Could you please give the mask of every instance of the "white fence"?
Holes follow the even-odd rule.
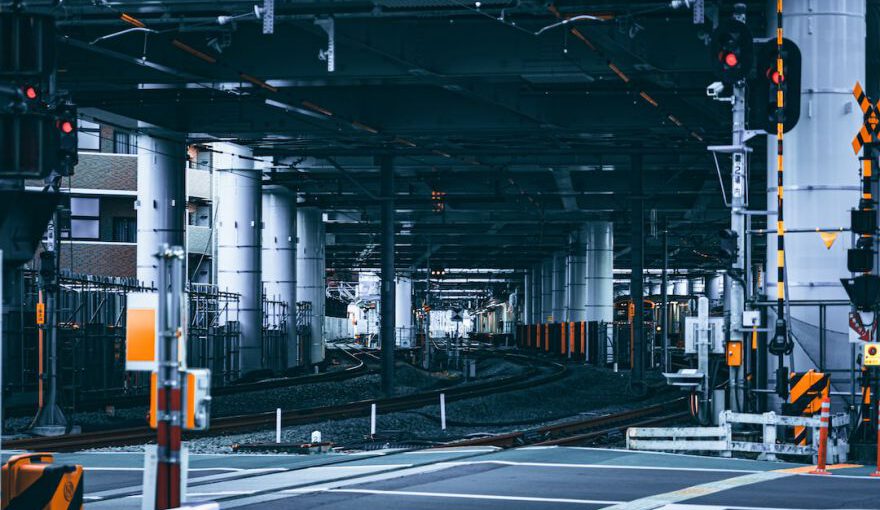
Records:
[[[725,411],[719,414],[719,426],[713,427],[628,428],[626,440],[628,449],[639,450],[686,452],[717,452],[722,456],[729,457],[734,452],[758,453],[761,460],[776,460],[777,454],[816,456],[818,448],[820,421],[819,417],[804,417],[784,416],[771,412],[759,414],[735,413],[731,411]],[[832,416],[828,442],[828,463],[845,462],[848,454],[847,433],[850,418],[845,413]],[[779,442],[778,427],[805,427],[811,429],[810,444],[802,445]],[[759,442],[744,440],[745,433],[734,436],[734,425],[752,425],[761,436]]]

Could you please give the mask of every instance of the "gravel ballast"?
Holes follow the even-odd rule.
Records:
[[[636,398],[626,393],[629,374],[580,364],[570,364],[566,375],[562,379],[537,387],[447,403],[447,431],[440,430],[439,405],[426,406],[419,409],[382,415],[380,407],[377,422],[377,435],[394,443],[418,441],[446,441],[471,435],[494,434],[526,429],[574,418],[607,414],[665,401],[679,394],[662,386],[662,379],[651,381],[660,390],[646,398]],[[363,417],[287,427],[282,428],[282,443],[308,443],[313,431],[321,431],[322,439],[343,446],[362,447],[369,432],[369,407],[365,406]],[[221,436],[195,438],[188,442],[191,453],[233,453],[233,445],[237,443],[266,443],[275,441],[275,430],[271,429]],[[379,377],[372,375],[356,379],[355,388],[309,388],[300,398],[314,403],[295,407],[307,407],[311,405],[332,405],[326,400],[329,394],[352,397],[348,401],[378,397]],[[421,383],[429,386],[421,390],[437,388],[437,378],[411,367],[398,367],[398,388],[417,389]],[[504,372],[525,369],[509,362],[508,367],[492,365],[491,371]],[[107,449],[109,450],[140,451],[142,446]],[[325,383],[335,387],[341,383]]]

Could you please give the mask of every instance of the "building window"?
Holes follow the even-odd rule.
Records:
[[[100,144],[101,140],[100,129],[100,125],[96,123],[80,119],[78,122],[79,127],[77,140],[78,142],[78,149],[81,150],[100,151]]]
[[[70,202],[71,207],[70,226],[69,231],[62,233],[63,237],[75,239],[96,240],[100,239],[100,224],[99,220],[100,206],[99,198],[71,197]]]
[[[136,242],[137,236],[136,218],[130,217],[114,217],[112,220],[112,240],[118,242],[125,242],[132,243]]]
[[[113,152],[119,154],[137,154],[136,140],[136,136],[124,131],[114,131],[114,148]]]

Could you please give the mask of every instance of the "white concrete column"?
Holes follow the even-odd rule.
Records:
[[[680,296],[687,295],[688,291],[687,286],[687,279],[676,279],[673,283],[673,295]]]
[[[395,283],[395,319],[396,341],[397,346],[407,348],[412,346],[413,339],[412,280],[410,275],[399,275]]]
[[[705,280],[700,277],[694,277],[689,279],[689,286],[688,291],[690,295],[700,295],[704,294],[705,290]]]
[[[565,298],[566,276],[565,266],[566,264],[566,256],[564,251],[554,253],[552,257],[552,310],[553,322],[557,323],[565,321],[565,310],[566,302]]]
[[[543,260],[541,267],[541,318],[540,323],[548,323],[548,317],[553,316],[553,256],[549,256]]]
[[[288,338],[286,353],[286,364],[287,368],[297,366],[301,363],[296,334],[296,197],[288,188],[281,186],[264,186],[262,192],[262,213],[263,223],[262,248],[262,277],[265,293],[269,298],[286,302],[288,306],[287,328]]]
[[[586,234],[586,275],[588,295],[586,307],[586,321],[602,321],[608,323],[613,321],[613,223],[609,221],[596,221],[585,224]]]
[[[213,204],[216,223],[217,259],[217,285],[222,290],[239,294],[238,317],[241,333],[239,345],[239,365],[242,375],[262,368],[262,334],[261,231],[261,169],[255,169],[252,153],[248,148],[226,143],[211,144],[214,151],[213,163],[218,182]]]
[[[185,246],[185,237],[184,233],[186,196],[185,187],[186,165],[186,151],[183,137],[157,136],[142,134],[138,137],[137,175],[137,250],[136,255],[138,280],[149,286],[155,285],[158,280],[158,266],[155,256],[161,244]]]
[[[566,292],[568,307],[567,320],[577,322],[586,320],[587,287],[586,282],[586,245],[584,241],[587,233],[581,229],[572,233],[570,237],[570,248],[567,259],[566,266],[567,287]]]
[[[323,326],[324,322],[326,292],[325,273],[325,245],[326,237],[322,211],[315,207],[301,207],[297,207],[297,255],[296,259],[297,269],[297,299],[301,302],[310,302],[312,307],[311,332],[311,340],[308,351],[310,364],[320,363],[324,358]]]
[[[850,228],[849,210],[857,206],[859,198],[859,162],[850,143],[863,122],[863,115],[851,93],[856,80],[865,85],[866,29],[866,0],[785,0],[783,16],[784,34],[799,46],[802,58],[801,111],[797,126],[784,135],[784,207],[787,284],[786,294],[789,300],[846,300],[847,296],[840,283],[840,277],[850,277],[847,267],[847,250],[852,246],[851,235],[840,235],[830,249],[826,249],[816,229]],[[789,325],[796,343],[794,366],[801,372],[813,367],[819,356],[818,337],[815,330],[819,323],[818,307],[792,307],[790,312],[794,323]],[[777,247],[775,235],[768,235],[766,292],[770,299],[776,299]],[[767,140],[768,170],[768,209],[776,209],[776,136]],[[848,331],[848,307],[829,307],[826,326],[830,331]],[[832,367],[849,366],[850,349],[828,349],[828,365]],[[767,34],[775,33],[775,19]],[[775,2],[768,2],[768,9],[775,6]],[[775,367],[775,357],[769,364]]]
[[[724,287],[724,279],[722,275],[718,274],[715,274],[706,278],[706,283],[705,290],[706,296],[709,300],[710,307],[720,306],[722,302],[722,295]]]

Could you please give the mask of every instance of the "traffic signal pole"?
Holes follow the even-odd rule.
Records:
[[[726,279],[729,284],[725,289],[729,297],[725,302],[728,308],[724,313],[728,318],[728,342],[743,342],[743,331],[742,319],[744,308],[744,284],[746,280],[745,256],[747,192],[748,180],[746,136],[746,82],[743,78],[734,84],[732,100],[732,124],[733,128],[732,141],[731,204],[731,230],[736,233],[736,252]],[[744,367],[730,367],[729,384],[730,410],[741,411],[744,400]],[[745,13],[737,20],[745,23]]]
[[[181,502],[181,434],[183,426],[179,343],[183,341],[182,299],[184,291],[184,250],[178,246],[173,247],[163,244],[156,255],[159,263],[158,284],[159,301],[158,312],[159,335],[158,350],[157,397],[157,457],[155,510],[163,510],[180,507]]]

